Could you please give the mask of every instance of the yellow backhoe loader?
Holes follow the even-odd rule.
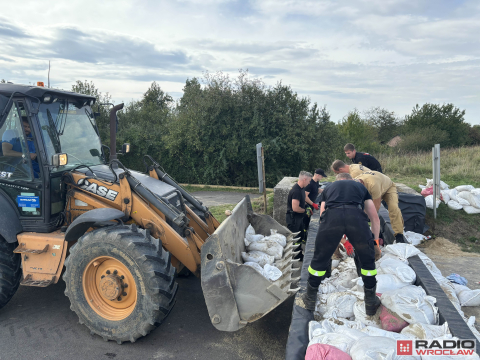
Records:
[[[107,340],[132,342],[156,328],[172,310],[177,290],[176,274],[185,268],[200,278],[211,323],[219,330],[235,331],[260,318],[295,293],[294,260],[294,235],[268,216],[255,214],[247,195],[234,209],[231,216],[220,225],[204,205],[180,186],[149,156],[144,157],[145,173],[129,170],[117,159],[116,134],[116,113],[124,104],[114,106],[110,113],[110,159],[106,161],[106,146],[101,144],[93,110],[95,97],[38,86],[0,84],[0,309],[12,298],[19,285],[44,287],[57,283],[62,275],[66,285],[65,295],[70,299],[71,308],[91,331]],[[244,233],[250,223],[259,234],[270,235],[271,228],[287,236],[288,243],[282,259],[276,263],[284,275],[275,282],[269,281],[253,268],[242,264],[241,252],[245,251]],[[130,144],[123,144],[121,153],[128,153]]]

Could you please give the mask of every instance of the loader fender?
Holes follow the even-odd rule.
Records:
[[[100,208],[91,210],[77,217],[71,224],[68,228],[65,235],[65,241],[75,241],[79,239],[89,228],[93,227],[97,227],[106,226],[105,222],[108,222],[114,220],[118,220],[124,217],[125,213],[119,210],[110,208]]]
[[[2,237],[9,243],[13,243],[17,241],[16,235],[22,232],[23,230],[22,226],[18,217],[16,209],[13,206],[10,200],[0,190],[0,237]]]

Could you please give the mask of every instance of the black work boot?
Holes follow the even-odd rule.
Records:
[[[378,308],[381,304],[381,303],[380,299],[376,296],[376,286],[375,284],[374,288],[369,289],[365,287],[364,286],[365,302],[365,309],[367,316],[371,316],[376,314]]]
[[[397,243],[406,243],[405,239],[403,234],[398,234],[395,236],[396,242]]]
[[[307,281],[307,291],[303,294],[302,299],[304,303],[307,310],[314,311],[315,309],[316,300],[318,291],[318,287],[315,287],[311,286]]]

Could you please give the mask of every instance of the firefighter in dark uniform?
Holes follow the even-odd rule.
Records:
[[[359,260],[361,276],[364,284],[366,314],[370,316],[375,314],[380,304],[380,300],[376,295],[376,278],[374,240],[379,238],[380,222],[370,194],[362,184],[353,180],[349,173],[337,174],[337,180],[322,192],[322,201],[320,211],[320,224],[316,239],[314,255],[308,270],[309,274],[306,293],[302,297],[306,309],[314,311],[319,284],[325,279],[330,260],[344,234],[346,235],[353,246]],[[372,231],[368,226],[369,218],[371,223]]]
[[[344,150],[347,157],[351,160],[353,164],[363,165],[373,171],[376,171],[382,173],[381,165],[377,159],[368,153],[357,152],[354,145],[349,143],[345,145]]]
[[[308,172],[300,171],[298,182],[293,186],[288,195],[286,218],[287,228],[293,233],[300,232],[300,242],[306,242],[306,232],[304,228],[304,217],[311,211],[310,208],[306,208],[305,195],[305,188],[310,182],[312,178],[312,174]]]
[[[322,168],[316,169],[310,182],[305,188],[305,196],[306,206],[310,207],[312,214],[314,209],[319,211],[319,205],[315,202],[319,194],[323,191],[320,186],[319,181],[320,180],[327,177]],[[311,218],[311,216],[305,215],[304,220],[304,226],[307,237],[308,235],[308,230]]]

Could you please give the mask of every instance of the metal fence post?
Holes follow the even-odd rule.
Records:
[[[264,209],[265,215],[267,212],[267,207],[266,188],[265,171],[264,156],[264,152],[263,148],[262,143],[258,143],[257,145],[256,143],[257,163],[258,176],[259,186],[259,193],[263,193],[264,203]]]
[[[434,219],[436,219],[437,213],[436,208],[437,194],[440,194],[440,144],[435,144],[435,145],[432,149],[432,157],[433,179],[433,205]]]

